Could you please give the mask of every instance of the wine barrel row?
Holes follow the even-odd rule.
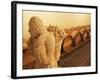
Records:
[[[91,38],[89,37],[91,36],[90,33],[90,26],[89,25],[87,26],[82,26],[78,27],[80,26],[76,27],[73,27],[69,29],[64,29],[66,34],[67,34],[67,35],[64,39],[62,45],[62,50],[60,51],[63,51],[65,53],[69,53],[70,50],[74,48],[74,47],[79,45],[83,42]],[[69,34],[70,35],[68,35],[68,34]]]

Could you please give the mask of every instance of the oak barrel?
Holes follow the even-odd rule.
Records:
[[[74,45],[73,39],[70,35],[65,38],[64,39],[62,44],[62,48],[65,53],[67,53],[71,50],[69,49],[72,49]]]
[[[79,32],[75,35],[74,40],[75,45],[79,45],[83,40],[82,34]]]

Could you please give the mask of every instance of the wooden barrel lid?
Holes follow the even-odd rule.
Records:
[[[86,30],[84,30],[83,35],[83,39],[84,41],[88,39],[89,37],[89,32]]]
[[[63,51],[67,53],[69,50],[70,49],[73,47],[74,43],[73,42],[73,38],[70,36],[66,36],[68,37],[64,38],[62,46],[63,47]]]
[[[81,33],[79,32],[75,35],[74,40],[75,45],[78,45],[82,42],[83,38]]]

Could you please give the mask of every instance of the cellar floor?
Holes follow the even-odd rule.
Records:
[[[90,60],[91,62],[90,58],[91,60],[90,53],[91,53],[90,50],[90,41],[88,42],[84,45],[71,53],[67,55],[64,55],[64,57],[60,59],[59,64],[58,62],[59,66],[60,67],[70,67],[83,66],[90,66],[91,65]]]

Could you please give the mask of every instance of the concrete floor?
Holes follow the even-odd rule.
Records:
[[[90,49],[90,41],[88,41],[88,42],[76,50],[72,52],[67,55],[65,55],[60,59],[59,63],[58,63],[60,67],[70,67],[83,66],[90,66],[91,65],[90,60],[91,62],[90,57],[90,52],[91,54]]]

